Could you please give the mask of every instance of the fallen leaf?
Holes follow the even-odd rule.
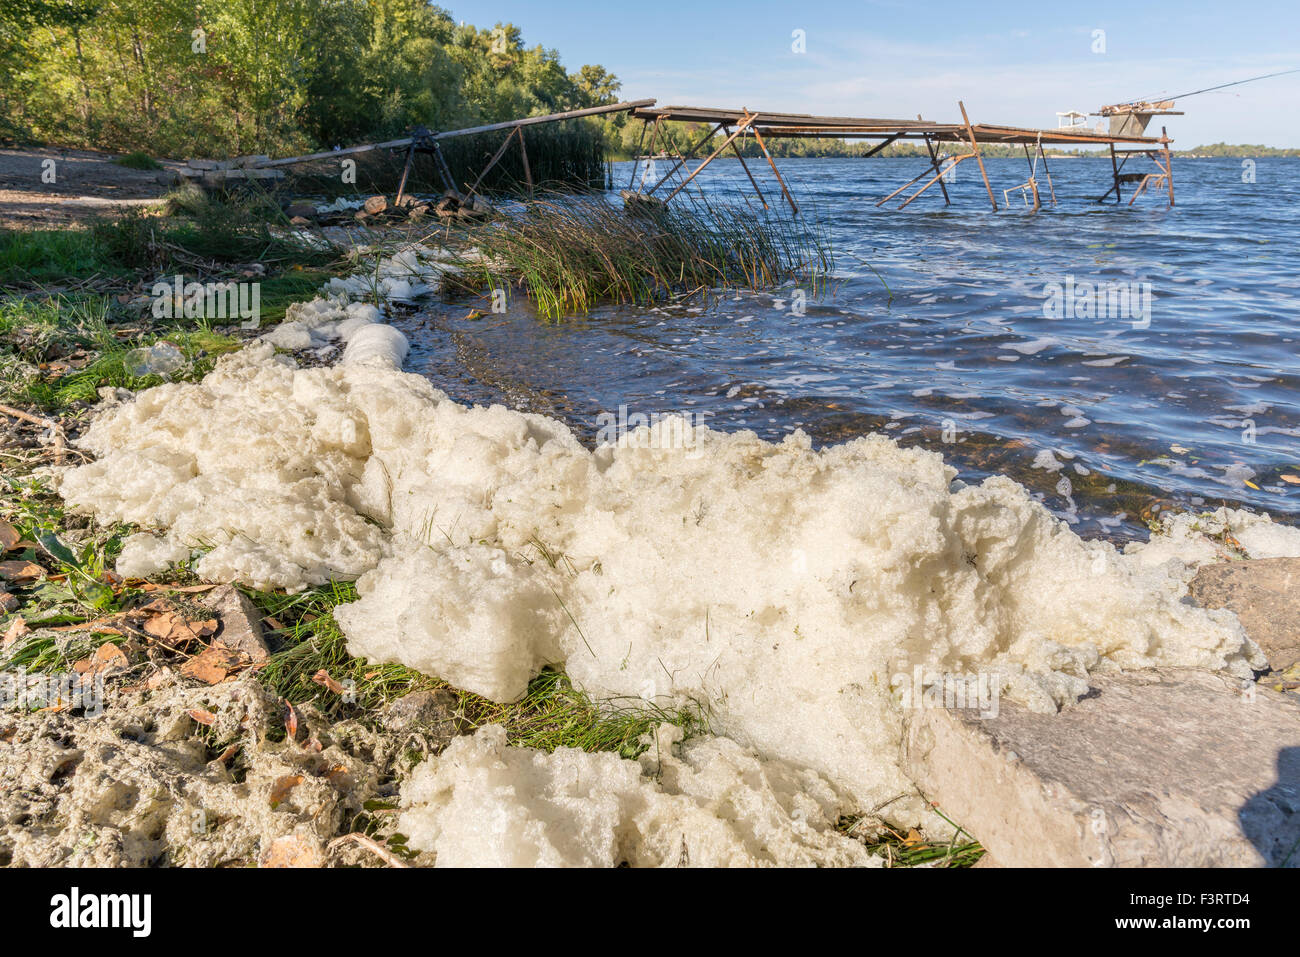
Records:
[[[7,613],[13,611],[19,607],[20,601],[17,597],[8,591],[0,590],[0,613]]]
[[[1300,485],[1300,476],[1285,474],[1280,475],[1280,479],[1290,484],[1295,484]]]
[[[149,618],[143,625],[143,630],[163,643],[174,648],[213,635],[218,628],[218,620],[214,618],[198,621],[188,621],[176,611],[166,611]]]
[[[21,535],[12,524],[0,518],[0,554],[11,549],[21,541]]]
[[[247,664],[247,658],[217,642],[205,649],[198,655],[185,662],[180,669],[182,675],[202,681],[210,685],[218,684]]]
[[[1259,486],[1249,480],[1243,480],[1245,485],[1255,490],[1260,490]]]
[[[917,829],[911,828],[902,843],[906,847],[910,847],[922,843],[923,839],[921,835]]]
[[[269,799],[272,809],[282,803],[297,786],[302,783],[303,777],[299,775],[285,775],[280,777],[274,782]]]
[[[287,700],[283,702],[286,709],[284,719],[287,735],[290,740],[296,740],[299,723],[296,709]]]
[[[43,567],[31,562],[15,560],[13,561],[0,561],[0,579],[5,579],[16,582],[34,581],[47,573]]]
[[[202,709],[188,709],[186,712],[193,720],[202,725],[206,726],[210,726],[214,724],[216,720],[216,716],[210,712]]]
[[[19,615],[14,617],[6,631],[3,638],[3,647],[7,648],[21,637],[31,632],[23,616]]]
[[[322,685],[335,694],[340,694],[344,693],[345,689],[343,685],[331,677],[325,669],[321,669],[312,676],[313,682]]]
[[[77,661],[73,666],[73,670],[82,676],[80,683],[84,684],[95,677],[111,675],[129,669],[129,660],[123,651],[111,642],[105,642],[88,658]]]

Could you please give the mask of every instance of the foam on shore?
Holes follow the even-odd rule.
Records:
[[[1001,693],[1044,711],[1074,701],[1093,671],[1173,665],[1220,669],[1246,678],[1261,661],[1233,614],[1183,604],[1190,564],[1209,559],[1190,535],[1121,553],[1107,543],[1083,541],[1009,478],[964,487],[938,456],[874,434],[816,452],[801,432],[777,444],[668,419],[591,452],[562,423],[544,416],[456,404],[422,378],[396,369],[401,348],[380,348],[366,361],[303,369],[263,341],[224,359],[202,382],[164,384],[99,413],[81,443],[97,460],[62,472],[58,488],[71,506],[148,529],[127,541],[117,571],[141,577],[194,554],[196,571],[206,579],[293,590],[356,577],[361,599],[335,612],[354,655],[404,663],[501,702],[517,699],[539,667],[555,665],[595,697],[624,696],[702,708],[716,731],[763,755],[816,771],[866,808],[911,790],[897,763],[904,713],[891,686],[916,665],[941,672],[985,675]],[[1220,510],[1220,520],[1261,555],[1296,547],[1300,532],[1248,513]],[[920,821],[924,805],[916,797],[890,806],[895,820]]]

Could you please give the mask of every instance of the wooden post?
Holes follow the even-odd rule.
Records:
[[[752,129],[756,139],[781,187],[784,196],[791,208],[793,215],[798,215],[799,210],[788,188],[767,148],[763,139],[757,128]]]
[[[1051,176],[1047,158],[1041,144],[1041,133],[1038,140],[1038,152],[1042,159],[1047,180],[1049,184],[1049,188],[1053,205],[1057,205],[1057,201],[1054,190],[1054,185]]]
[[[942,178],[943,173],[938,164],[937,155],[933,146],[930,135],[926,134],[924,138],[928,150],[931,157],[932,166],[939,179],[939,184],[943,193],[945,201],[945,205],[950,205],[950,199]]]
[[[523,127],[518,128],[518,137],[525,180],[529,193],[532,194],[534,190],[534,185],[524,139]]]
[[[413,141],[411,145],[408,149],[403,171],[400,179],[394,205],[400,207],[404,191],[413,162],[413,158],[415,153],[415,145]]]
[[[926,191],[937,182],[942,182],[942,173],[936,173],[934,177],[901,203],[898,209],[902,210]],[[965,159],[971,158],[974,154],[966,154],[955,159],[953,165]],[[886,200],[911,185],[911,182],[902,187],[889,197],[886,197]],[[921,176],[925,176],[927,174],[922,172]],[[915,178],[912,182],[916,182]],[[922,178],[919,176],[916,179]]]
[[[647,119],[643,121],[643,127],[638,142],[634,156],[634,161],[628,186],[628,190],[631,191],[635,183],[636,174],[639,164],[646,133],[651,122]]]
[[[963,102],[959,100],[959,105],[972,147],[973,152],[978,164],[993,210],[997,211],[998,207],[984,166],[977,141]]]
[[[759,185],[748,168],[738,147],[733,139],[731,146],[748,178],[756,192],[765,210],[769,208],[768,204]]]
[[[1112,142],[1109,147],[1113,170],[1113,188],[1115,192],[1117,204],[1121,202],[1121,186],[1119,176],[1119,169],[1115,149],[1115,144]]]
[[[655,191],[672,177],[696,151],[724,127],[724,123],[719,123],[714,129],[703,137],[686,152],[663,178],[650,189],[647,195],[652,195]]]
[[[519,131],[518,126],[512,129],[494,155],[480,173],[474,183],[466,193],[467,197],[473,195],[484,178],[490,170],[494,167],[504,154],[509,146],[511,141]]]
[[[1162,126],[1162,132],[1161,141],[1165,162],[1167,178],[1169,205],[1172,208],[1175,204],[1172,174],[1172,156],[1169,146],[1169,141],[1166,128]]]
[[[665,203],[669,202],[680,192],[710,163],[720,155],[749,124],[756,118],[756,114],[751,116],[746,110],[744,115],[739,122],[736,129],[727,137],[722,145],[705,159],[677,188],[664,199]]]

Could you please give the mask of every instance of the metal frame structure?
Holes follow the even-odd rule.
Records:
[[[734,153],[765,210],[771,207],[736,140],[752,135],[794,215],[800,210],[767,145],[767,139],[809,137],[879,140],[863,157],[872,156],[901,139],[924,141],[929,162],[918,175],[875,203],[880,207],[913,186],[917,187],[896,206],[902,210],[938,184],[946,206],[952,203],[944,178],[960,163],[974,158],[993,211],[999,210],[980,144],[1023,144],[1030,174],[1025,182],[1003,189],[1004,204],[1011,206],[1011,193],[1016,191],[1035,212],[1042,208],[1037,166],[1041,160],[1053,206],[1057,203],[1044,145],[1109,145],[1114,183],[1097,201],[1103,202],[1113,191],[1119,203],[1124,182],[1138,183],[1129,205],[1149,189],[1166,189],[1169,207],[1174,205],[1171,143],[1163,127],[1161,137],[1145,136],[1146,123],[1161,112],[1172,113],[1164,104],[1106,108],[1115,114],[1109,130],[1068,127],[1041,129],[973,123],[960,100],[961,122],[840,117],[682,106],[655,107],[655,99],[644,99],[435,133],[419,126],[408,137],[313,154],[250,163],[248,169],[266,169],[381,149],[406,150],[406,160],[396,198],[400,205],[416,153],[432,154],[440,181],[447,190],[459,192],[438,143],[447,138],[505,131],[507,136],[463,196],[470,197],[517,138],[529,192],[534,188],[524,137],[524,127],[576,118],[624,112],[644,123],[630,175],[627,199],[669,203],[725,151]],[[632,192],[642,160],[650,161],[670,144],[675,162],[669,172],[644,191]],[[705,124],[709,131],[683,152],[670,132],[669,123]],[[719,133],[724,140],[662,198],[655,196]],[[1159,172],[1125,175],[1122,168],[1132,156],[1147,155]],[[935,147],[943,143],[960,144],[964,151],[955,156],[943,156]],[[648,133],[650,146],[642,151]]]
[[[925,170],[875,203],[880,207],[913,186],[917,187],[896,206],[901,211],[938,183],[946,206],[952,203],[944,179],[960,162],[975,159],[993,211],[999,209],[981,150],[981,144],[1023,144],[1030,173],[1026,181],[1003,190],[1004,204],[1011,206],[1010,194],[1017,191],[1035,212],[1042,208],[1037,166],[1041,161],[1052,205],[1058,204],[1044,145],[1109,145],[1114,161],[1116,144],[1137,147],[1125,153],[1149,155],[1160,170],[1132,181],[1141,183],[1130,204],[1149,187],[1167,187],[1170,206],[1174,205],[1170,141],[1163,129],[1160,138],[1129,132],[1115,132],[1076,127],[1041,129],[972,123],[963,103],[959,102],[961,123],[937,123],[922,119],[906,120],[820,116],[679,106],[639,107],[630,111],[633,118],[643,120],[642,141],[653,126],[652,146],[659,141],[665,122],[707,124],[713,128],[680,156],[676,164],[646,192],[635,194],[642,198],[651,197],[670,182],[675,174],[720,132],[726,136],[722,143],[700,162],[662,201],[669,202],[728,148],[735,153],[765,209],[769,204],[735,143],[737,137],[752,134],[773,171],[792,212],[799,210],[766,145],[765,138],[825,137],[880,140],[865,156],[874,155],[901,138],[924,141],[930,158]],[[960,144],[965,150],[957,156],[941,158],[935,144]],[[1122,163],[1113,162],[1114,184],[1101,199],[1115,191],[1118,198]],[[634,160],[629,189],[635,182],[640,156]]]

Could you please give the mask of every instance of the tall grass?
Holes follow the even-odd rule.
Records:
[[[834,264],[826,232],[805,219],[684,194],[668,206],[642,206],[635,212],[626,211],[601,196],[552,196],[526,203],[511,215],[465,229],[464,237],[476,252],[463,258],[461,274],[451,280],[452,288],[473,288],[478,281],[492,287],[515,285],[524,290],[542,317],[551,320],[586,312],[600,302],[645,304],[678,292],[739,288],[754,290],[774,287],[790,280],[807,284],[812,293],[824,282]]]
[[[590,121],[578,120],[526,127],[524,135],[531,174],[535,188],[553,190],[600,190],[611,186],[611,171],[601,130]],[[405,164],[406,150],[386,152],[373,151],[348,157],[356,162],[355,183],[343,183],[340,162],[333,158],[289,167],[296,193],[319,193],[329,196],[395,193]],[[458,189],[468,190],[509,133],[504,131],[445,139],[439,142]],[[482,193],[524,193],[527,184],[518,143],[513,141],[499,162],[487,174],[477,190]],[[445,189],[430,155],[416,154],[406,188],[408,192],[441,194]]]

